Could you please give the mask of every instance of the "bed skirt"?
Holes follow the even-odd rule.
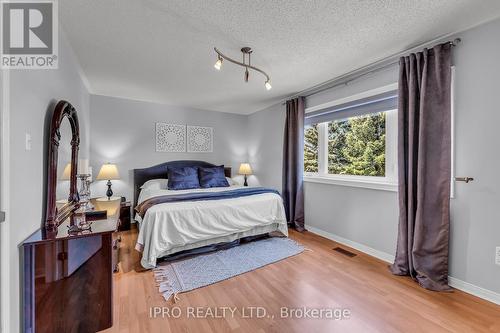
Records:
[[[160,254],[157,261],[168,260],[177,260],[188,256],[229,248],[239,245],[240,240],[247,241],[251,241],[252,239],[268,235],[274,237],[284,237],[288,236],[281,232],[278,223],[273,223],[269,225],[258,226],[250,230],[233,234],[193,243],[180,247],[170,249]],[[136,244],[136,250],[142,252],[141,244]],[[154,268],[152,267],[145,267],[144,263],[142,263],[145,268]]]

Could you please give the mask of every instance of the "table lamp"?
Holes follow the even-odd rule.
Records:
[[[96,178],[96,180],[107,180],[107,184],[108,188],[106,193],[107,199],[108,200],[110,200],[113,195],[113,192],[111,187],[112,185],[111,180],[116,180],[120,179],[119,173],[117,168],[115,164],[108,163],[104,164],[103,164]]]
[[[71,163],[67,163],[63,171],[58,179],[60,181],[68,181],[70,180],[71,172]],[[63,199],[59,198],[59,195],[61,195],[58,190],[57,196],[58,196],[58,198],[56,202],[56,206],[58,209],[68,202],[67,198]],[[69,185],[64,185],[62,186],[62,190],[61,189],[58,184],[58,189],[62,191],[69,190]]]
[[[252,174],[252,170],[250,164],[248,163],[241,163],[240,167],[239,168],[239,174],[244,175],[244,186],[248,186],[247,177],[247,175],[251,175]]]
[[[64,169],[59,180],[70,180],[71,170],[71,163],[67,163],[67,164]]]

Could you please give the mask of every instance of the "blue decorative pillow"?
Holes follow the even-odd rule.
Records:
[[[198,172],[197,167],[183,167],[179,168],[168,168],[167,172],[168,176],[168,190],[178,190],[189,189],[200,188],[200,185],[198,177]]]
[[[224,166],[208,167],[206,168],[202,167],[198,168],[199,180],[201,188],[222,187],[229,187],[229,184],[225,176],[224,171]]]

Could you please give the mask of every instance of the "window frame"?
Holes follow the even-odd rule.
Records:
[[[328,122],[318,123],[318,173],[304,172],[303,180],[307,182],[366,188],[379,190],[394,191],[398,191],[397,176],[397,110],[386,111],[386,143],[385,147],[386,161],[385,177],[351,175],[331,174],[328,173]],[[387,92],[397,90],[398,84],[394,83],[389,85],[363,92],[362,93],[339,99],[310,108],[306,108],[305,113],[307,113],[327,108]]]

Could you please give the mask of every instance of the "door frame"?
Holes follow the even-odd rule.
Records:
[[[10,70],[0,69],[0,210],[6,212],[6,217],[4,222],[0,224],[0,320],[0,332],[10,332],[11,325],[10,318],[10,277],[10,241],[9,237],[10,233],[9,220],[8,212],[10,211],[10,201],[9,197],[10,185],[10,106]]]

